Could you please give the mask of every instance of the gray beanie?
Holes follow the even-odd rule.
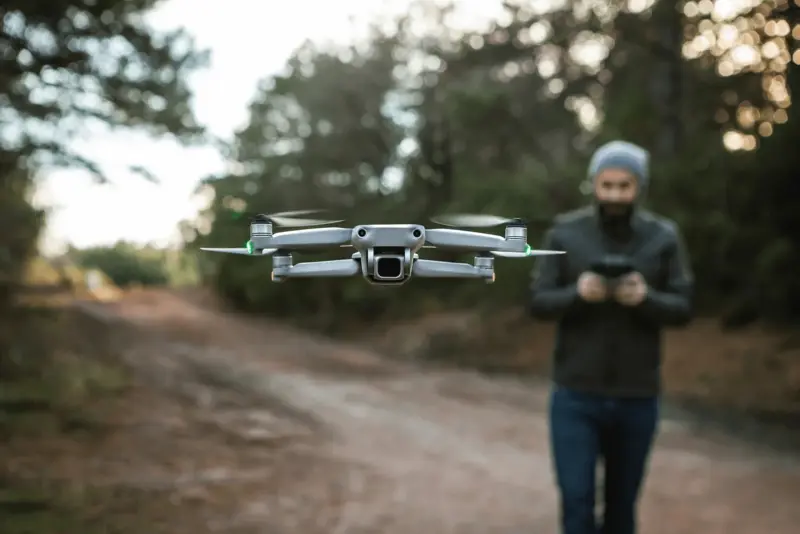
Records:
[[[627,170],[636,176],[641,190],[646,190],[649,180],[649,152],[640,146],[624,141],[611,141],[598,148],[594,153],[590,161],[588,172],[589,178],[592,182],[598,174],[604,170],[612,168],[618,168]]]

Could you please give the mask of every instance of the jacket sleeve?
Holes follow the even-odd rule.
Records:
[[[534,317],[546,320],[557,320],[572,312],[576,311],[586,303],[578,297],[576,284],[565,284],[563,275],[565,255],[540,256],[533,272],[531,290],[532,290],[530,311]],[[551,229],[547,232],[542,245],[542,249],[562,249],[557,239],[555,229]]]
[[[692,305],[694,286],[694,280],[688,255],[683,239],[676,227],[673,232],[672,242],[666,252],[667,274],[667,282],[663,290],[649,287],[647,296],[641,305],[641,309],[645,316],[651,320],[665,326],[682,326],[688,324],[692,317]]]

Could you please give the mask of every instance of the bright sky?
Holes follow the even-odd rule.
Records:
[[[201,206],[192,195],[200,179],[225,169],[225,163],[213,149],[187,149],[167,140],[155,140],[142,136],[101,133],[75,142],[75,146],[86,156],[99,163],[114,184],[102,186],[94,184],[89,177],[78,171],[53,172],[41,180],[35,199],[39,205],[54,206],[42,245],[46,252],[56,251],[67,242],[80,247],[114,243],[121,239],[142,243],[153,242],[164,245],[178,240],[177,223],[194,215]],[[247,121],[246,108],[259,80],[280,70],[294,49],[305,39],[345,41],[352,37],[351,16],[367,18],[379,12],[407,10],[410,0],[283,0],[279,1],[233,0],[167,0],[151,17],[152,24],[161,30],[183,26],[194,35],[200,47],[212,50],[211,67],[196,75],[192,82],[195,93],[195,110],[200,121],[219,137],[230,138],[233,130]],[[497,12],[498,3],[487,0],[457,0],[465,15],[461,22],[466,26],[479,24]],[[155,173],[163,183],[152,184],[125,170],[132,165],[142,165]],[[751,0],[718,0],[717,5],[747,3]],[[553,0],[529,0],[534,4]]]

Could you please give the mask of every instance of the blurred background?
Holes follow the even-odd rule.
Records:
[[[120,415],[177,409],[169,393],[186,379],[186,367],[164,369],[170,336],[201,345],[235,342],[227,332],[273,332],[263,349],[303,353],[365,350],[399,362],[489,374],[492,380],[539,381],[547,374],[553,328],[525,316],[533,260],[497,260],[497,283],[415,280],[400,289],[376,288],[359,279],[269,282],[270,261],[198,253],[198,247],[244,246],[252,213],[325,208],[350,223],[424,222],[443,212],[480,212],[530,219],[529,240],[535,247],[556,214],[587,204],[586,167],[593,148],[611,139],[631,140],[651,150],[653,179],[646,206],[677,221],[686,237],[696,276],[699,318],[689,328],[669,333],[664,370],[669,405],[739,435],[797,446],[800,408],[800,209],[800,118],[792,96],[800,94],[800,0],[356,0],[287,2],[158,0],[4,0],[0,5],[0,362],[0,429],[9,443],[0,477],[0,521],[2,533],[88,531],[90,523],[104,532],[178,532],[191,521],[172,500],[132,527],[125,511],[143,505],[139,493],[110,496],[86,458],[133,431]],[[151,381],[171,373],[173,382],[153,394]],[[170,465],[178,454],[174,448],[162,461]],[[334,258],[325,252],[304,259]]]

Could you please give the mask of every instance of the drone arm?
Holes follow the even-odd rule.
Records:
[[[434,278],[470,278],[474,279],[487,278],[492,278],[493,274],[493,270],[480,268],[470,264],[442,261],[418,259],[414,261],[413,268],[413,276],[417,277]]]
[[[532,296],[530,309],[533,316],[545,320],[557,320],[569,314],[578,312],[588,304],[579,297],[576,284],[565,284],[563,275],[565,256],[557,255],[544,255],[537,262],[532,275]],[[560,249],[558,241],[554,235],[554,230],[552,229],[546,234],[542,249]]]
[[[310,262],[303,262],[290,266],[273,269],[273,277],[278,278],[324,277],[343,277],[354,276],[361,273],[361,265],[357,260],[351,259],[342,259],[337,260]]]
[[[352,228],[332,227],[314,228],[288,231],[275,234],[271,237],[264,240],[264,248],[272,248],[297,250],[309,248],[319,248],[337,246],[350,243],[352,234]]]
[[[475,232],[453,229],[433,228],[435,229],[426,229],[426,244],[441,248],[451,248],[470,251],[490,251],[523,252],[527,244],[523,241],[509,241],[497,235]]]

